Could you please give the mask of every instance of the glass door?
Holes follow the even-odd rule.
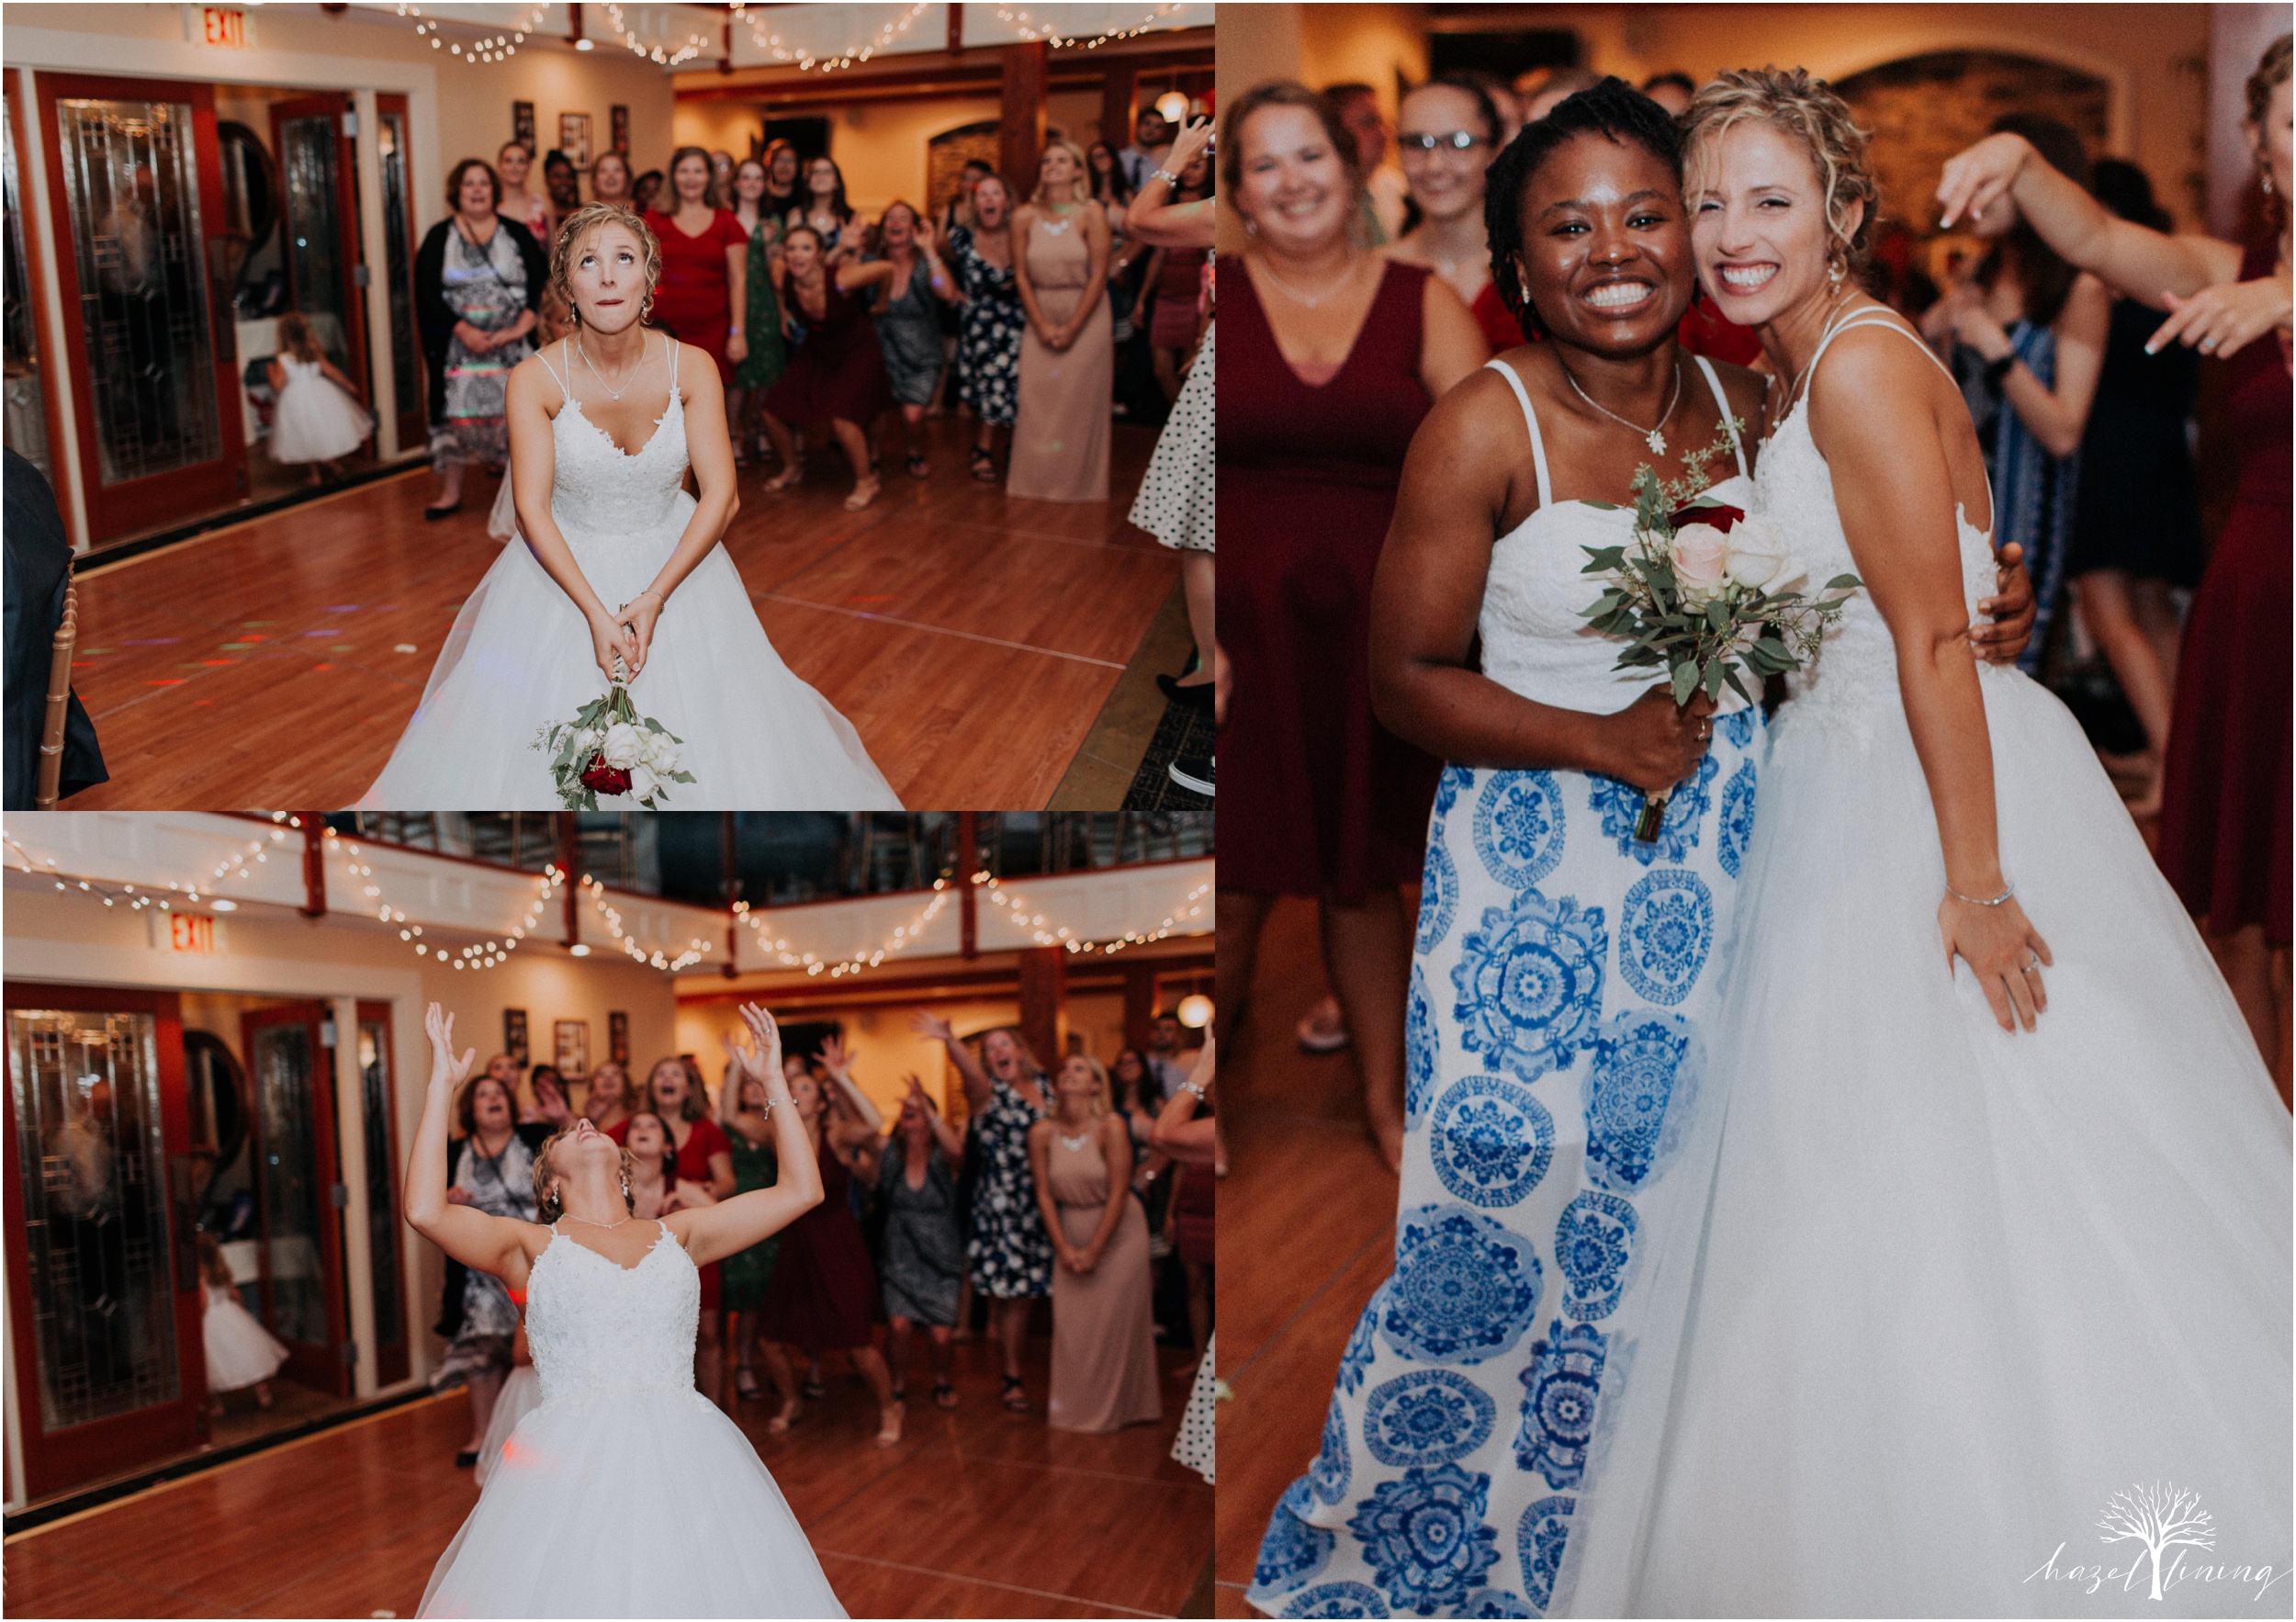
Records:
[[[226,244],[212,89],[200,84],[45,73],[37,76],[48,156],[62,300],[84,342],[72,360],[84,492],[91,535],[96,542],[233,501],[244,492],[244,459],[227,288],[219,274]]]
[[[346,1191],[339,1177],[334,1119],[333,1024],[327,1006],[314,1001],[257,1009],[242,1015],[243,1045],[253,1088],[263,1317],[269,1330],[290,1349],[286,1373],[301,1383],[338,1396],[350,1395],[353,1349],[347,1332],[343,1278],[343,1216]]]
[[[378,93],[377,99],[390,332],[390,355],[396,401],[397,446],[401,454],[425,445],[428,438],[427,387],[415,307],[413,268],[417,239],[411,182],[408,99],[403,94]]]
[[[180,1019],[174,994],[8,984],[5,991],[10,1090],[6,1152],[14,1188],[4,1229],[27,1490],[33,1498],[189,1450],[204,1436],[199,1410],[205,1392],[201,1295],[190,1210],[192,1174]]]
[[[291,304],[307,317],[330,360],[366,392],[367,363],[355,166],[349,128],[351,99],[340,94],[289,99],[271,106],[273,146],[280,174],[282,196],[282,254]]]
[[[399,1179],[402,1166],[396,1134],[389,1005],[362,1002],[358,1007],[358,1063],[360,1066],[377,1381],[384,1386],[406,1379],[410,1369],[410,1347],[401,1253]]]

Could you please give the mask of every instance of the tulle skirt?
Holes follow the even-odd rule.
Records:
[[[272,1378],[288,1356],[287,1349],[270,1335],[232,1294],[209,1289],[203,1319],[203,1337],[208,1388],[214,1393],[243,1389]]]
[[[1997,671],[1985,679],[2003,869],[2055,958],[2038,1032],[2003,1033],[1964,964],[1945,973],[1935,917],[1944,878],[1930,799],[1902,715],[1893,704],[1867,741],[1787,705],[1773,737],[1716,1053],[1730,1060],[1704,1253],[1681,1346],[1671,1411],[1630,1409],[1609,1453],[1612,1481],[1642,1469],[1657,1482],[1649,1514],[1615,1492],[1572,1531],[1573,1614],[1673,1616],[2095,1615],[2104,1604],[2072,1570],[2113,1571],[2111,1608],[2176,1616],[2255,1612],[2260,1583],[2198,1572],[2286,1561],[2290,1530],[2290,1130],[2252,1038],[2203,945],[2065,708],[2025,677]],[[2099,1530],[2112,1495],[2158,1481],[2192,1492],[2213,1519],[2213,1546],[2167,1549],[2187,1574],[2155,1601],[2144,1547]]]
[[[760,623],[738,571],[720,546],[711,549],[671,596],[658,617],[646,668],[628,688],[634,705],[681,738],[682,765],[697,781],[669,785],[663,808],[681,810],[792,809],[900,809],[900,801],[846,718],[785,666]],[[466,602],[439,657],[420,705],[362,809],[560,809],[546,753],[533,746],[545,728],[572,716],[606,690],[583,615],[523,544],[512,544]],[[591,585],[607,604],[625,603],[644,591],[675,546],[695,503],[683,493],[657,531],[637,536],[588,533],[554,514]],[[600,795],[600,809],[636,809],[629,796]]]
[[[558,1617],[841,1617],[846,1615],[777,1486],[739,1428],[693,1390],[643,1389],[618,1391],[593,1402],[548,1402],[528,1414],[510,1436],[476,1505],[433,1572],[419,1612],[423,1616]]]
[[[516,1365],[500,1389],[474,1471],[474,1481],[482,1488],[501,1459],[507,1442],[522,1420],[542,1403],[542,1391],[538,1373],[531,1364]]]
[[[279,394],[275,409],[269,448],[273,460],[284,464],[333,460],[355,451],[375,431],[375,420],[356,401],[325,377],[292,377]]]

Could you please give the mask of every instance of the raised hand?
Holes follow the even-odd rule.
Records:
[[[844,1073],[850,1070],[852,1054],[850,1050],[839,1035],[833,1033],[824,1039],[816,1051],[816,1058],[827,1069],[834,1073]]]
[[[929,1039],[951,1044],[956,1040],[952,1026],[946,1020],[919,1008],[911,1015],[911,1029]]]
[[[475,1061],[475,1048],[466,1050],[457,1061],[453,1054],[453,1016],[445,1013],[438,1002],[431,1002],[426,1009],[425,1023],[433,1052],[432,1085],[459,1086],[469,1075]]]
[[[1176,135],[1167,152],[1163,167],[1173,175],[1183,175],[1190,164],[1209,148],[1213,136],[1213,122],[1210,117],[1201,117],[1188,123]]]
[[[931,1096],[922,1087],[920,1079],[915,1073],[909,1073],[904,1077],[908,1096],[914,1097],[924,1109],[932,1114],[938,1114],[938,1109]]]
[[[2146,352],[2152,355],[2173,341],[2218,358],[2227,358],[2257,338],[2285,325],[2291,317],[2290,282],[2283,276],[2268,276],[2251,280],[2212,285],[2184,299],[2170,292],[2163,295],[2172,315],[2146,340]]]
[[[732,1067],[732,1075],[737,1078],[746,1073],[756,1074],[753,1050],[748,1042],[737,1040],[737,1033],[728,1031],[721,1033],[721,1042]]]
[[[1958,220],[1977,219],[1995,200],[2009,192],[2035,150],[2021,135],[2003,133],[1986,137],[1948,161],[1942,169],[1936,195],[1941,206],[1939,229],[1950,229]]]
[[[755,1073],[766,1084],[770,1098],[783,1086],[782,1050],[777,1023],[768,1010],[757,1004],[742,1004],[738,1012],[756,1040],[758,1052]]]

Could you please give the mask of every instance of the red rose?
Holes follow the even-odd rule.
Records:
[[[1746,516],[1744,510],[1724,503],[1693,504],[1678,510],[1668,520],[1672,527],[1679,528],[1687,524],[1697,523],[1707,524],[1726,535],[1735,524]]]
[[[629,771],[610,766],[602,754],[595,754],[579,779],[583,786],[599,794],[613,795],[625,794],[631,787],[632,780]]]

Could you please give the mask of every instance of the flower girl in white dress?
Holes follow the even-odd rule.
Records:
[[[507,387],[512,480],[523,544],[511,544],[462,605],[405,733],[360,805],[377,809],[562,809],[547,755],[534,746],[539,734],[600,696],[623,665],[632,704],[682,739],[681,765],[696,781],[668,787],[671,809],[900,809],[900,802],[850,724],[781,660],[720,538],[739,505],[718,377],[708,355],[643,324],[659,273],[659,245],[642,220],[615,205],[580,208],[561,228],[552,253],[552,282],[577,314],[577,332],[520,363]],[[631,795],[601,794],[605,808],[634,806]],[[682,487],[690,465],[702,492],[698,501]]]
[[[453,1054],[453,1022],[433,1003],[427,1013],[433,1074],[407,1169],[405,1205],[410,1224],[467,1267],[492,1273],[526,1300],[526,1330],[542,1400],[509,1437],[469,1516],[438,1561],[421,1605],[423,1616],[844,1616],[809,1544],[748,1437],[693,1385],[701,1267],[771,1237],[822,1200],[822,1182],[782,1074],[777,1028],[760,1008],[741,1010],[763,1051],[768,1117],[776,1132],[781,1175],[775,1185],[648,1222],[633,1216],[627,1153],[585,1120],[546,1140],[534,1161],[538,1205],[549,1226],[491,1215],[445,1199],[446,1123],[454,1093],[476,1054]],[[644,1549],[707,1550],[707,1558],[632,1559]]]

